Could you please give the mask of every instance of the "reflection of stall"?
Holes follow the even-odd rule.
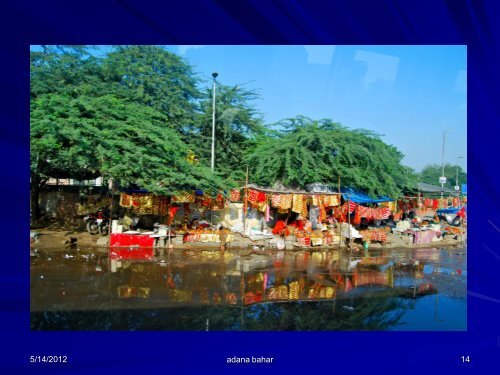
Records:
[[[154,253],[153,247],[155,239],[148,235],[116,233],[110,233],[110,260],[133,259],[149,259],[153,257]]]

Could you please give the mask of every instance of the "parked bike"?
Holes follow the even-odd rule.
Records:
[[[105,237],[109,233],[110,221],[110,210],[106,208],[99,208],[96,213],[90,213],[83,219],[87,229],[88,233],[92,235],[100,234]],[[113,213],[113,219],[117,219],[118,215],[115,213]]]

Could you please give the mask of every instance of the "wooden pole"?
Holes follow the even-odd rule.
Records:
[[[349,239],[349,247],[352,252],[352,243],[351,232],[350,227],[351,229],[350,220],[350,204],[349,197],[347,194],[347,217],[348,221]],[[350,261],[350,258],[349,259]]]
[[[243,214],[244,215],[243,220],[244,227],[243,230],[243,235],[246,235],[246,226],[247,208],[248,188],[248,184],[249,170],[247,165],[246,171],[245,186],[244,195]]]
[[[341,246],[343,245],[343,241],[341,231],[340,222],[338,223],[339,229],[339,245]],[[338,184],[339,202],[340,204],[341,194],[341,182],[340,184],[341,179],[339,175],[338,178]]]

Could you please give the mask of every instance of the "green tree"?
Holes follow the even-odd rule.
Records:
[[[86,179],[100,175],[117,180],[124,186],[133,183],[155,192],[164,193],[176,190],[198,188],[209,190],[222,187],[222,182],[202,165],[192,165],[187,162],[188,147],[181,139],[182,130],[195,116],[196,104],[190,104],[195,98],[194,81],[187,65],[171,54],[156,47],[119,48],[104,60],[91,56],[85,47],[76,46],[72,47],[45,47],[43,52],[31,52],[31,99],[30,103],[31,131],[31,180],[32,206],[34,217],[38,216],[38,191],[48,177]],[[171,88],[165,90],[162,85]]]
[[[442,174],[442,166],[436,164],[432,164],[424,167],[419,174],[419,181],[437,186],[440,186],[439,178]],[[444,187],[449,189],[453,189],[456,183],[457,171],[457,165],[453,165],[448,163],[444,167],[444,175],[447,179],[446,184],[445,182]],[[467,183],[467,173],[458,165],[458,183],[459,185]]]
[[[35,101],[31,119],[31,136],[33,169],[38,170],[43,176],[80,178],[101,175],[117,180],[123,186],[136,184],[151,191],[161,193],[170,193],[177,190],[198,187],[206,189],[215,189],[221,186],[220,182],[202,165],[191,165],[187,160],[188,148],[175,131],[164,124],[168,121],[166,116],[152,108],[128,102],[111,95],[99,97],[79,97],[75,99],[56,95],[41,97]]]
[[[198,89],[199,80],[195,75],[190,65],[177,55],[170,52],[159,46],[150,46],[116,46],[114,50],[107,55],[103,62],[103,70],[104,80],[108,85],[109,93],[155,109],[165,115],[168,120],[166,124],[184,135],[194,126],[196,116],[199,110],[199,99],[203,96]]]
[[[281,130],[259,138],[258,146],[246,157],[251,171],[251,181],[266,186],[279,184],[295,188],[304,188],[306,184],[318,182],[336,186],[338,177],[341,177],[342,185],[356,188],[373,195],[383,195],[396,196],[400,194],[402,189],[414,182],[414,176],[411,169],[401,165],[402,155],[395,147],[385,144],[378,135],[366,130],[350,130],[337,123],[327,120],[314,121],[300,116],[295,118],[285,120],[276,124]]]

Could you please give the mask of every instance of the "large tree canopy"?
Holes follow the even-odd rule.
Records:
[[[30,106],[32,206],[36,218],[38,209],[38,189],[48,177],[86,179],[101,176],[115,179],[123,186],[136,185],[158,193],[168,193],[180,190],[199,188],[210,191],[216,191],[224,186],[221,180],[202,164],[190,164],[187,159],[189,149],[183,138],[183,131],[191,126],[199,115],[197,98],[201,95],[196,88],[197,81],[187,64],[178,57],[156,46],[116,48],[108,57],[98,58],[89,53],[87,48],[79,46],[64,47],[46,47],[40,52],[31,52],[31,99]]]
[[[108,83],[109,92],[119,96],[155,109],[165,115],[169,120],[167,124],[181,133],[194,124],[198,108],[198,100],[203,96],[197,87],[199,82],[191,68],[182,58],[158,46],[117,46],[113,52],[109,53],[103,61],[102,69],[105,82]]]
[[[403,155],[394,147],[383,143],[379,136],[371,132],[362,130],[349,130],[341,125],[328,120],[314,121],[303,116],[279,122],[278,126],[285,129],[284,133],[276,132],[274,136],[260,137],[258,145],[247,158],[251,173],[250,181],[269,186],[280,184],[290,187],[303,188],[306,184],[318,182],[336,186],[339,175],[343,185],[356,188],[373,195],[385,195],[396,196],[400,194],[402,189],[415,180],[412,170],[400,164]]]
[[[166,126],[168,120],[166,116],[152,108],[128,102],[111,95],[102,96],[98,98],[81,96],[76,99],[55,95],[49,98],[43,97],[35,100],[33,104],[31,128],[32,160],[32,167],[45,175],[60,177],[83,177],[93,174],[115,179],[123,186],[134,184],[154,192],[171,192],[181,189],[203,188],[214,189],[222,187],[220,182],[203,166],[190,164],[187,159],[188,148],[173,129]]]

